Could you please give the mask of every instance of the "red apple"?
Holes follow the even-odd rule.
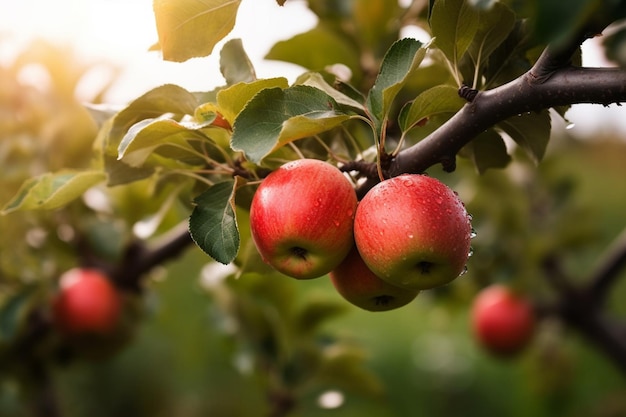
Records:
[[[493,353],[504,356],[509,356],[517,353],[525,347],[533,336],[535,325],[535,318],[531,304],[528,300],[519,296],[503,285],[496,284],[483,289],[477,296],[474,301],[471,312],[471,319],[474,335],[484,348]]]
[[[222,128],[233,131],[232,130],[232,128],[229,122],[225,119],[221,113],[217,112],[215,118],[211,124],[211,125]]]
[[[367,266],[362,259],[355,246],[343,261],[329,275],[334,286],[341,296],[354,305],[369,311],[387,311],[401,307],[414,300],[420,291],[403,289],[390,284],[376,276]]]
[[[353,245],[353,225],[357,202],[356,194],[351,182],[338,168],[320,160],[304,159],[290,162],[280,167],[265,178],[255,193],[250,207],[250,223],[253,240],[264,261],[283,274],[299,279],[307,279],[319,277],[326,274],[336,267],[345,257]]]
[[[53,302],[53,318],[56,325],[64,332],[70,334],[95,334],[106,335],[112,333],[117,326],[121,310],[121,297],[110,281],[101,271],[93,269],[75,268],[65,272],[60,278],[60,289]]]
[[[392,284],[406,289],[421,290],[440,286],[451,282],[465,270],[470,251],[471,227],[470,219],[463,204],[455,193],[443,183],[429,176],[405,174],[383,181],[371,189],[360,202],[355,217],[354,234],[357,247],[366,264],[376,275]]]

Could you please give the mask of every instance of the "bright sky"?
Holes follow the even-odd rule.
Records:
[[[209,57],[193,59],[183,63],[164,62],[158,52],[148,52],[149,47],[158,41],[151,0],[0,0],[0,36],[8,36],[0,45],[0,61],[11,58],[19,48],[35,37],[42,37],[51,41],[70,45],[88,61],[106,60],[123,68],[123,74],[107,98],[113,102],[124,103],[161,84],[174,83],[193,91],[204,91],[225,83],[219,71],[219,50],[227,39],[240,38],[260,78],[280,75],[293,79],[304,70],[300,67],[284,63],[264,61],[263,57],[275,42],[305,31],[315,26],[317,18],[307,8],[303,0],[290,0],[282,8],[273,0],[243,0],[240,6],[235,28],[224,41],[220,42]]]
[[[160,84],[173,83],[193,91],[206,91],[223,84],[218,62],[221,45],[229,39],[240,38],[260,77],[287,76],[291,81],[304,70],[294,65],[262,60],[264,56],[275,42],[305,31],[315,26],[317,18],[307,9],[305,0],[288,0],[282,8],[273,0],[242,0],[235,28],[216,48],[210,57],[193,59],[183,63],[164,62],[157,52],[147,52],[157,39],[151,0],[0,0],[0,62],[9,59],[33,37],[42,37],[53,42],[70,45],[88,61],[108,60],[122,69],[122,73],[105,99],[112,104],[123,104]],[[580,105],[574,107],[567,115],[576,125],[571,132],[576,135],[585,136],[616,126],[626,133],[626,107],[613,106],[606,108],[596,105]],[[588,65],[604,64],[592,47],[584,49]],[[84,97],[90,97],[87,90]]]

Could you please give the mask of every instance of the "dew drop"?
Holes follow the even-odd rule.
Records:
[[[463,276],[463,275],[467,274],[468,270],[468,268],[466,264],[463,269],[459,275],[459,276]]]
[[[407,236],[409,239],[413,239],[414,237],[415,236],[411,233],[407,234]]]
[[[472,228],[470,232],[470,238],[472,239],[476,237],[477,235],[477,234],[474,228]]]
[[[468,254],[468,258],[472,256],[474,254],[474,250],[473,247],[470,246],[470,248]]]
[[[407,187],[412,187],[414,184],[412,179],[408,178],[404,178],[403,180],[402,178],[402,184]]]
[[[567,124],[565,128],[567,130],[573,129],[575,127],[575,123],[570,122],[570,123]]]

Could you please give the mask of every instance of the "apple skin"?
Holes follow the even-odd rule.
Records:
[[[107,335],[112,334],[117,327],[119,320],[122,306],[121,297],[108,278],[100,270],[83,268],[74,268],[65,272],[60,278],[60,289],[53,302],[53,321],[62,332],[72,335],[88,334]]]
[[[284,164],[265,178],[253,196],[250,211],[250,224],[253,240],[263,260],[281,273],[297,279],[310,279],[325,275],[337,266],[345,257],[353,245],[353,226],[357,203],[356,193],[351,183],[339,169],[323,161],[312,159],[301,159]]]
[[[511,356],[520,352],[531,341],[535,327],[535,317],[531,303],[526,299],[519,296],[503,285],[495,284],[481,290],[474,300],[471,312],[471,320],[473,332],[479,343],[488,351],[499,356]]]
[[[376,275],[392,284],[406,289],[423,290],[447,284],[464,272],[469,255],[472,229],[470,219],[463,204],[452,190],[437,179],[425,175],[405,174],[384,181],[378,184],[367,193],[359,204],[355,217],[354,234],[357,247],[366,264]]]
[[[409,303],[418,295],[419,291],[403,289],[390,284],[377,276],[366,266],[355,245],[342,263],[330,272],[329,276],[337,292],[346,300],[356,306],[368,311],[387,311],[399,308]]]

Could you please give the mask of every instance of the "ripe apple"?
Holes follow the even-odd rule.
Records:
[[[53,302],[53,315],[54,323],[65,333],[74,335],[83,334],[91,334],[106,335],[111,334],[117,326],[120,317],[121,307],[121,297],[108,278],[98,269],[75,268],[67,271],[60,277],[60,289]]]
[[[357,247],[366,264],[376,275],[392,284],[406,289],[423,290],[447,284],[464,272],[469,255],[472,226],[464,205],[453,191],[437,179],[425,175],[405,174],[383,181],[371,189],[360,202],[355,216],[354,235]]]
[[[351,182],[339,169],[323,161],[311,159],[302,159],[287,163],[271,173],[265,178],[253,196],[250,211],[250,223],[253,240],[263,260],[283,274],[299,279],[311,279],[327,274],[343,260],[353,245],[353,225],[357,202],[356,194]]]
[[[493,353],[502,356],[508,356],[516,354],[524,348],[533,336],[535,325],[535,318],[532,307],[529,301],[516,294],[503,285],[495,284],[482,290],[474,300],[471,312],[471,319],[474,335],[484,348]]]
[[[341,296],[354,305],[369,311],[387,311],[401,307],[414,300],[420,291],[404,289],[392,285],[376,276],[367,266],[354,246],[342,263],[330,272],[329,276],[335,288]]]

